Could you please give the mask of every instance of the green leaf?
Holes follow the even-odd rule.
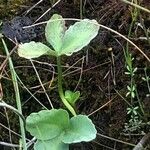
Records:
[[[66,91],[65,92],[65,97],[68,102],[73,106],[74,106],[75,102],[79,99],[80,95],[80,92],[79,91],[73,92],[69,90],[68,90]]]
[[[66,28],[65,26],[65,22],[62,17],[63,16],[57,15],[59,14],[54,14],[50,19],[47,24],[45,30],[45,35],[47,40],[53,47],[56,52],[60,51],[60,49],[62,45],[63,37],[65,33]]]
[[[63,44],[61,48],[61,52],[60,50],[58,54],[61,55],[65,54],[66,55],[71,55],[71,54],[80,50],[84,47],[89,44],[92,39],[98,34],[99,26],[95,24],[97,24],[96,20],[91,20],[85,19],[79,22],[76,22],[74,25],[70,26],[68,30],[65,33],[63,40]]]
[[[37,141],[34,145],[34,150],[69,150],[69,145],[62,142],[60,138],[55,138],[53,139],[44,141],[38,140]]]
[[[45,45],[40,42],[36,42],[32,41],[28,43],[20,44],[18,47],[18,55],[21,57],[23,57],[27,59],[36,58],[41,57],[39,56],[44,55],[48,53],[48,54],[55,55],[55,51],[51,50],[48,46]]]
[[[26,128],[30,133],[31,135],[36,137],[37,139],[44,140],[48,140],[54,138],[58,136],[67,128],[68,128],[69,122],[69,115],[67,111],[62,109],[53,109],[51,110],[43,110],[37,113],[33,113],[27,117],[26,122]]]
[[[73,143],[77,143],[83,141],[90,141],[96,138],[96,134],[97,132],[93,123],[92,122],[87,116],[83,115],[77,115],[79,116],[72,117],[70,121],[70,127],[65,133],[63,136],[63,137],[62,141],[67,144]]]

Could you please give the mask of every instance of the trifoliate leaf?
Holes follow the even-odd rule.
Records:
[[[80,96],[80,92],[79,91],[73,92],[69,90],[68,90],[66,91],[65,92],[65,97],[68,102],[73,106],[74,106],[76,101],[78,100]]]

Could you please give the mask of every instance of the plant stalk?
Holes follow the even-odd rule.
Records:
[[[126,62],[128,66],[130,69],[130,86],[132,90],[134,85],[133,70],[134,70],[133,66],[132,57],[129,52],[129,43],[127,40],[125,55]],[[138,12],[137,8],[134,8],[133,12],[131,12],[132,17],[132,21],[129,27],[128,36],[128,38],[130,38],[132,29],[137,18]],[[131,94],[131,105],[133,105],[133,98]],[[138,2],[135,0],[136,4]]]
[[[76,116],[76,113],[74,109],[65,98],[62,85],[62,71],[61,62],[61,58],[59,55],[57,58],[57,63],[58,77],[58,89],[59,95],[63,103],[72,114],[74,116]]]
[[[8,59],[9,63],[10,70],[13,84],[15,92],[15,93],[16,102],[18,111],[22,116],[22,109],[19,90],[16,74],[14,68],[13,63],[11,59],[9,56],[9,52],[5,42],[2,37],[2,41],[7,57],[9,57]],[[27,150],[26,139],[24,124],[24,123],[21,117],[19,115],[19,120],[21,133],[22,139],[22,144],[23,150]]]

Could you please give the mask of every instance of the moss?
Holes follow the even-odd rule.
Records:
[[[14,1],[8,0],[0,0],[0,19],[4,19],[6,17],[10,17],[16,13],[20,7],[22,5],[28,2],[28,0],[12,0]]]

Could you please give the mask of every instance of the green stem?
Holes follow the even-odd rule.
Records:
[[[13,63],[10,56],[9,57],[9,52],[5,42],[2,37],[2,42],[6,53],[9,61],[9,65],[12,78],[13,85],[14,87],[16,100],[18,112],[22,115],[22,109],[19,90],[16,74],[14,68]],[[21,117],[19,116],[20,127],[22,139],[22,142],[23,150],[27,150],[26,142],[26,138],[25,133],[24,123]]]
[[[143,104],[142,104],[140,99],[139,96],[137,89],[137,87],[135,90],[137,99],[139,104],[140,109],[143,115],[144,116],[145,116],[145,112],[143,108]]]
[[[61,59],[59,55],[57,58],[57,62],[58,76],[58,89],[59,95],[63,103],[72,114],[74,116],[76,116],[76,113],[72,106],[71,106],[65,98],[62,86],[62,74]]]
[[[129,42],[127,42],[126,47],[125,56],[126,62],[128,66],[130,69],[130,84],[131,90],[133,88],[134,84],[133,71],[134,69],[133,68],[132,57],[129,52]],[[132,29],[137,18],[138,12],[137,8],[134,8],[133,12],[131,12],[132,16],[132,21],[129,27],[128,36],[128,38],[130,38]],[[131,103],[133,106],[133,99],[132,94],[130,98],[131,98]],[[138,2],[135,0],[135,4],[136,3]]]
[[[146,68],[144,69],[146,81],[149,93],[150,95],[150,87],[149,80],[149,76],[147,74]]]

